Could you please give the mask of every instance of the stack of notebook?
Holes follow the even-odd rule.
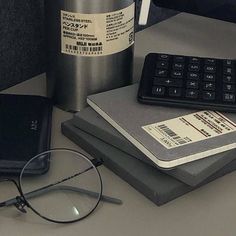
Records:
[[[94,157],[102,159],[107,167],[156,204],[161,205],[199,187],[236,169],[236,152],[235,147],[236,139],[235,130],[236,114],[223,114],[211,111],[197,111],[185,109],[179,109],[156,106],[143,105],[138,103],[136,98],[138,86],[137,84],[87,97],[88,101],[89,107],[77,113],[74,118],[62,124],[62,133],[76,143]],[[202,135],[207,130],[209,137]],[[218,126],[221,127],[221,132],[219,132]],[[184,128],[187,123],[188,127]]]

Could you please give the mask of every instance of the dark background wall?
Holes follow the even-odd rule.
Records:
[[[6,88],[44,72],[45,70],[45,52],[44,29],[44,7],[43,0],[0,0],[0,90]],[[166,10],[162,8],[157,8],[152,4],[148,25],[150,25],[154,23],[165,19],[175,14],[175,12],[171,10]],[[137,0],[137,13],[139,12],[141,0]],[[143,29],[143,28],[136,25],[136,31]]]
[[[45,60],[44,30],[43,0],[0,0],[0,89],[2,89],[19,82],[41,73],[45,70],[45,66],[44,62]]]

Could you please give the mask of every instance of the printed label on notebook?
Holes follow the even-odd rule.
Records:
[[[121,10],[116,11],[107,13],[95,14],[88,14],[76,13],[65,11],[61,11],[61,52],[70,55],[92,57],[109,55],[123,51],[129,47],[134,44],[134,25],[135,3]]]
[[[236,124],[220,113],[212,111],[201,111],[195,113],[180,117],[165,121],[144,126],[142,128],[155,139],[163,145],[168,149],[174,148],[200,141],[215,137],[236,131]]]

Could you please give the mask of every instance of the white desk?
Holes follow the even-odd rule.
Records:
[[[10,211],[4,210],[0,210],[0,236],[13,235],[21,236],[32,235],[54,235],[61,236],[80,235],[119,236],[123,235],[136,236],[142,236],[146,235],[151,236],[183,236],[187,235],[196,236],[202,235],[207,236],[230,236],[236,234],[236,172],[230,174],[179,198],[161,207],[157,207],[151,202],[110,171],[104,167],[100,167],[101,172],[104,184],[104,193],[121,198],[124,202],[123,206],[118,206],[102,203],[96,211],[88,218],[80,222],[68,225],[58,225],[44,221],[30,213],[23,215],[17,212],[14,208]],[[235,45],[236,37],[236,25],[231,24],[185,14],[182,14],[137,34],[136,41],[136,57],[135,78],[138,78],[142,67],[144,55],[152,51],[191,55],[207,56],[212,57],[225,57],[234,58],[236,55],[236,49]],[[78,150],[79,148],[60,133],[60,123],[72,117],[72,114],[67,113],[55,108],[53,114],[52,147],[64,147],[73,148]],[[8,93],[45,94],[45,76],[43,75],[14,87],[6,91]]]

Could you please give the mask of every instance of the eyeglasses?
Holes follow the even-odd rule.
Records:
[[[0,207],[5,207],[14,206],[23,213],[27,213],[25,207],[29,208],[40,217],[51,222],[58,223],[70,223],[79,221],[90,215],[96,208],[100,201],[104,201],[116,204],[122,204],[122,200],[104,195],[102,193],[103,188],[101,176],[97,168],[102,164],[102,161],[95,159],[91,160],[81,153],[68,149],[53,149],[39,154],[28,161],[21,171],[18,181],[11,179],[0,179],[0,189],[1,193],[0,202]],[[1,184],[8,182],[14,184],[18,190],[19,196],[8,199],[4,195],[5,191],[1,192]]]

